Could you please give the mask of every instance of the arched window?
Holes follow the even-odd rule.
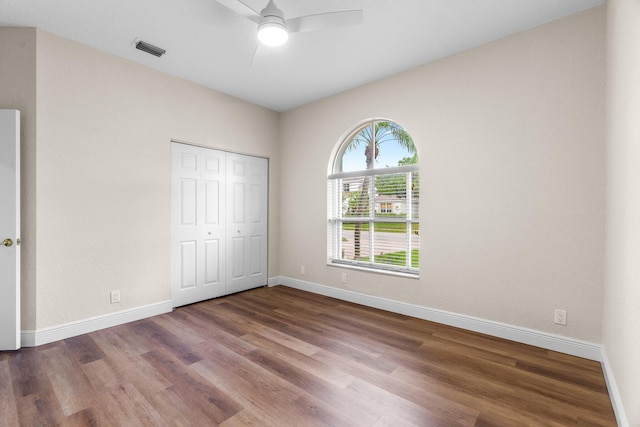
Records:
[[[381,271],[397,272],[417,276],[419,272],[419,180],[417,151],[412,138],[399,124],[388,120],[376,119],[359,125],[341,142],[334,158],[328,180],[328,263],[334,265],[350,266]]]

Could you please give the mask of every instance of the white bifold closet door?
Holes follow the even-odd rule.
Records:
[[[268,163],[267,159],[172,142],[171,165],[171,194],[172,216],[171,247],[172,302],[174,306],[184,305],[260,286],[267,285],[267,197]]]

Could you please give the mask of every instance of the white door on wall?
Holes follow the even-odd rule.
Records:
[[[267,236],[268,228],[267,224],[268,164],[267,159],[229,153],[227,153],[227,221],[228,226],[227,241],[228,254],[227,259],[227,293],[233,293],[267,284]]]
[[[0,110],[0,256],[0,350],[15,350],[20,348],[20,248],[19,244],[20,228],[20,112],[16,110]]]
[[[268,160],[264,159],[178,143],[172,143],[171,164],[171,202],[172,208],[171,257],[172,306],[180,306],[267,284],[267,198]]]
[[[224,261],[225,227],[225,211],[224,207],[225,193],[224,177],[225,173],[225,153],[184,144],[172,143],[171,187],[172,209],[172,236],[171,249],[172,299],[174,307],[216,297],[225,294],[225,265]]]

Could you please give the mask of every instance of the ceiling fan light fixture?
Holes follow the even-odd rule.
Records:
[[[286,26],[281,20],[276,17],[267,17],[263,22],[259,24],[257,36],[261,43],[270,46],[279,46],[283,44],[288,40],[289,36]]]

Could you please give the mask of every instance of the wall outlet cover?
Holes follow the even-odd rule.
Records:
[[[554,322],[555,324],[564,325],[566,326],[567,322],[567,314],[566,310],[558,309],[556,309],[554,313]]]
[[[119,303],[120,301],[120,292],[119,290],[115,290],[110,292],[110,300],[111,304]]]

